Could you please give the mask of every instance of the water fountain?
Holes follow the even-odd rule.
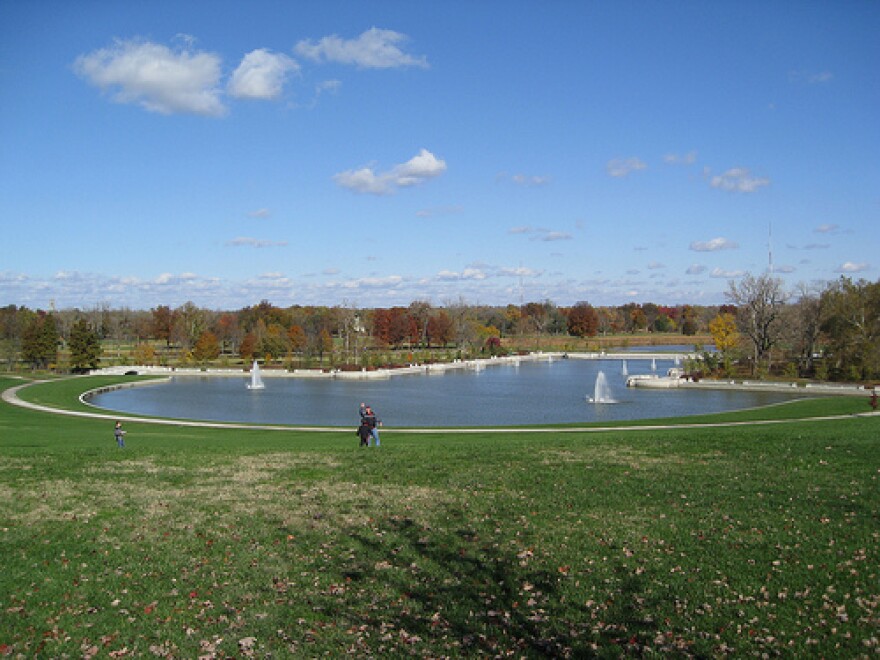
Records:
[[[611,390],[609,386],[605,375],[603,371],[599,371],[596,378],[593,397],[586,397],[587,401],[591,403],[616,403],[616,402],[611,395]]]
[[[657,367],[656,363],[656,359],[652,358],[651,367],[652,372],[656,372]]]
[[[265,385],[263,384],[258,363],[255,359],[252,366],[251,375],[251,381],[247,384],[247,388],[251,390],[255,390],[264,389]]]
[[[622,363],[621,375],[625,377],[626,376],[628,376],[628,369],[626,360],[623,360]]]

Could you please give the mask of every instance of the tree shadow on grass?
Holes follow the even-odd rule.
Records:
[[[396,634],[426,645],[434,652],[445,650],[455,655],[502,655],[511,652],[528,657],[585,657],[601,655],[642,654],[657,632],[641,605],[642,579],[621,565],[614,570],[617,575],[614,597],[602,604],[601,611],[574,597],[566,566],[551,570],[537,567],[538,562],[529,550],[516,553],[494,539],[486,541],[471,529],[443,530],[425,528],[408,518],[391,517],[381,524],[384,535],[367,537],[361,534],[353,536],[364,550],[363,561],[345,576],[350,582],[372,581],[380,593],[397,594],[397,600],[366,616],[365,622],[373,629],[396,628]]]

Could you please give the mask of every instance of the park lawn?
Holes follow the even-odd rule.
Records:
[[[846,657],[875,655],[879,651],[880,417],[858,417],[737,427],[594,432],[437,434],[384,433],[382,448],[359,449],[353,429],[337,433],[196,428],[127,422],[126,449],[116,449],[111,422],[40,413],[0,403],[0,654],[25,657],[100,656],[194,657],[322,655],[520,656],[777,654]],[[36,398],[71,400],[53,388],[23,390]],[[812,402],[807,417],[824,408]],[[0,377],[0,389],[16,383]]]

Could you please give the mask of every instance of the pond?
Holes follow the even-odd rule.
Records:
[[[90,403],[103,408],[135,414],[185,419],[250,423],[319,426],[355,426],[361,401],[373,407],[386,427],[441,428],[459,426],[516,426],[538,424],[599,422],[691,415],[748,408],[790,400],[794,395],[769,392],[689,390],[653,390],[625,388],[625,374],[652,373],[652,360],[634,358],[625,360],[586,360],[522,361],[519,365],[509,364],[489,366],[481,370],[450,370],[437,375],[418,374],[394,376],[383,380],[266,377],[264,390],[248,390],[249,377],[175,376],[170,381],[149,386],[115,390],[95,396]],[[590,403],[599,371],[603,372],[614,403]],[[673,360],[657,360],[653,365],[660,374],[673,365]]]

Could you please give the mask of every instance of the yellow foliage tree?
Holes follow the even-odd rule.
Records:
[[[134,349],[132,353],[132,357],[134,364],[148,366],[152,366],[156,364],[156,352],[154,347],[147,343],[139,343]]]
[[[740,336],[734,315],[730,313],[724,313],[716,316],[709,324],[709,330],[715,344],[716,349],[721,353],[724,362],[725,370],[729,369],[730,363],[730,355],[733,349],[739,344]]]
[[[217,358],[220,353],[220,344],[215,334],[209,331],[204,331],[199,337],[192,351],[194,359],[198,362],[203,363]]]

